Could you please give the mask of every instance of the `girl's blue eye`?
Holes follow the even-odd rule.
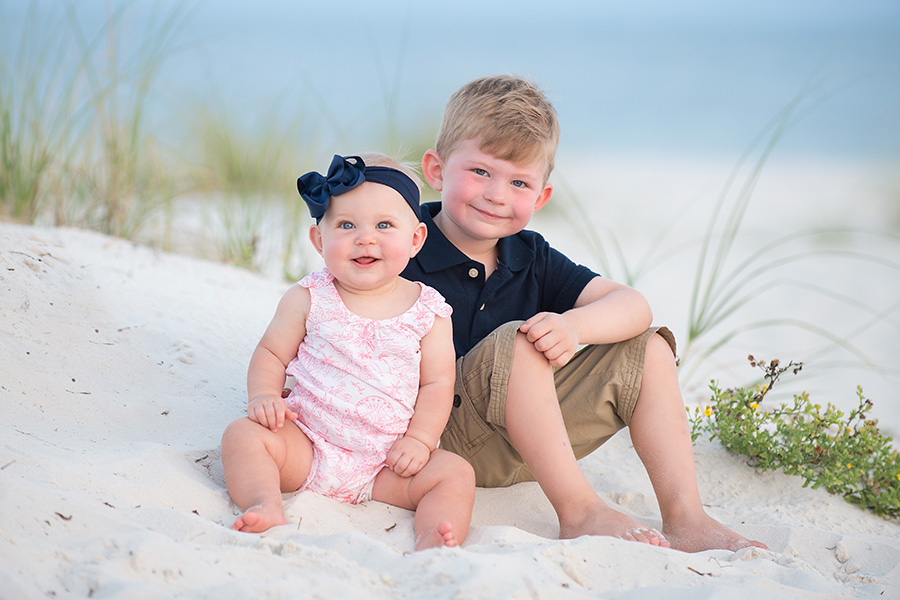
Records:
[[[383,221],[383,222],[378,223],[377,228],[380,229],[386,229],[391,227],[391,223],[387,221]]]
[[[353,224],[349,222],[343,222],[338,226],[342,229],[351,229],[353,228]]]

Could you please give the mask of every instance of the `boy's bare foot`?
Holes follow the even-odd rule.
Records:
[[[425,549],[440,547],[454,547],[458,546],[458,542],[453,533],[451,525],[448,521],[443,521],[434,529],[424,533],[417,538],[416,543],[416,551],[427,550]]]
[[[714,549],[723,549],[733,551],[752,546],[768,550],[767,546],[761,542],[744,538],[706,514],[702,513],[699,515],[682,519],[675,523],[666,523],[663,529],[673,548],[687,552],[699,552]]]
[[[238,517],[232,525],[232,529],[239,531],[253,533],[259,533],[267,530],[272,527],[287,524],[283,510],[277,506],[255,505],[247,509],[242,516]]]
[[[665,536],[654,529],[643,525],[626,515],[608,507],[602,501],[598,501],[581,513],[579,520],[560,524],[560,539],[570,539],[586,535],[593,535],[608,536],[663,547],[669,547],[670,543]]]

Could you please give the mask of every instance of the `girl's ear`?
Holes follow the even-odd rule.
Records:
[[[310,240],[317,252],[322,256],[323,253],[322,235],[318,224],[310,226],[309,235]]]
[[[434,190],[440,192],[442,189],[442,161],[440,156],[433,150],[429,149],[423,156],[422,161],[422,171],[424,177]]]
[[[427,227],[423,222],[419,222],[414,232],[410,258],[414,257],[419,252],[423,246],[427,235]]]

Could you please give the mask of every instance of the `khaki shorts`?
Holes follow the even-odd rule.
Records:
[[[500,487],[534,479],[533,475],[511,443],[505,425],[505,409],[508,380],[518,328],[523,321],[503,324],[457,361],[454,403],[449,420],[441,439],[441,447],[461,455],[471,463],[476,473],[476,484],[481,487]],[[675,339],[666,327],[655,327],[634,338],[614,344],[586,346],[577,353],[569,363],[553,371],[561,411],[576,458],[581,458],[591,453],[629,423],[640,390],[647,340],[655,333],[661,334],[675,353]]]

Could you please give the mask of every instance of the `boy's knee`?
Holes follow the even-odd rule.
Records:
[[[647,341],[646,354],[648,361],[653,360],[659,360],[674,363],[675,359],[674,353],[668,341],[659,334],[652,334]]]
[[[550,365],[549,361],[544,354],[535,347],[534,343],[528,340],[526,334],[521,332],[517,332],[515,340],[513,359],[513,363],[521,363],[527,361],[531,363]]]

